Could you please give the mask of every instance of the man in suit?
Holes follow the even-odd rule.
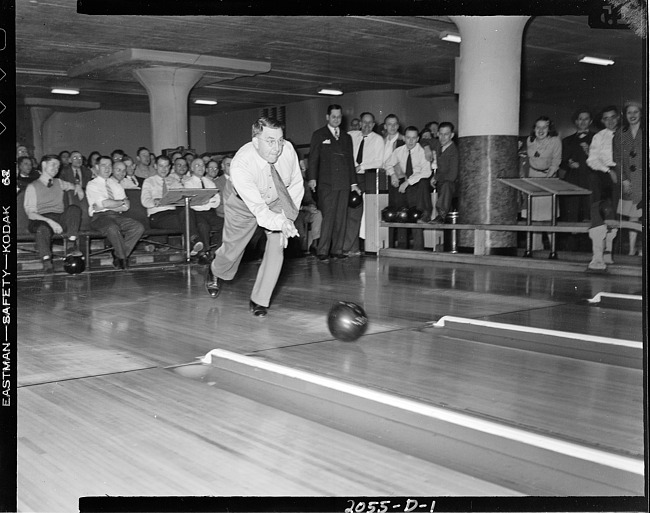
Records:
[[[207,270],[205,284],[208,292],[214,299],[220,294],[222,280],[232,280],[237,271],[247,245],[259,226],[265,229],[267,238],[264,254],[249,301],[250,311],[257,317],[266,317],[272,294],[280,274],[289,238],[300,235],[294,224],[304,192],[303,180],[296,152],[290,142],[284,140],[283,126],[273,118],[260,117],[252,126],[252,140],[240,148],[232,160],[230,171],[230,181],[226,184],[233,189],[225,201],[225,217],[221,244]]]
[[[336,104],[328,106],[326,118],[327,125],[315,131],[312,135],[310,146],[308,170],[308,186],[314,193],[318,185],[318,203],[323,213],[323,221],[317,254],[320,261],[327,262],[330,255],[334,258],[344,258],[343,249],[346,228],[349,194],[353,190],[361,194],[361,190],[357,185],[352,140],[349,134],[342,132],[340,128],[342,120],[342,107]]]
[[[590,111],[584,107],[576,111],[573,116],[573,121],[577,129],[576,133],[563,139],[562,144],[562,159],[560,175],[566,181],[583,188],[590,189],[590,179],[591,171],[586,161],[589,155],[589,149],[594,133],[589,129],[592,123],[592,117]],[[589,194],[580,196],[562,196],[560,210],[563,221],[570,222],[588,221],[590,217],[591,200]]]
[[[70,153],[69,163],[65,166],[63,163],[58,177],[62,180],[74,185],[79,184],[84,192],[87,185],[93,178],[93,174],[91,170],[83,165],[83,158],[80,152],[75,150]],[[68,205],[76,205],[81,209],[82,217],[80,230],[90,230],[89,206],[86,197],[81,198],[74,190],[66,191]]]
[[[431,223],[444,223],[448,212],[450,210],[453,197],[456,191],[456,185],[459,174],[459,152],[453,140],[454,134],[454,125],[449,122],[443,122],[439,124],[438,137],[434,143],[432,151],[432,162],[437,171],[431,181],[431,185],[437,188],[438,196],[432,218]]]

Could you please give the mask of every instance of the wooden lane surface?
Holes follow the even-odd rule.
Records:
[[[507,348],[441,335],[435,328],[366,336],[354,343],[332,342],[264,351],[256,354],[273,362],[385,391],[431,404],[550,436],[634,457],[643,457],[643,372],[638,370]]]
[[[162,369],[155,369],[116,375],[20,388],[19,397],[18,505],[20,511],[76,511],[79,496],[180,495],[294,495],[298,496],[365,495],[446,495],[513,496],[519,492],[467,476],[257,403]]]

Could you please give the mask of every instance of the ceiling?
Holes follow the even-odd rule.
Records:
[[[51,105],[59,109],[100,109],[147,112],[150,108],[146,91],[133,74],[134,68],[159,66],[170,60],[174,65],[199,67],[205,74],[190,94],[190,99],[217,99],[218,105],[209,107],[190,106],[190,112],[197,115],[282,105],[318,97],[317,90],[326,84],[340,87],[347,93],[376,89],[404,89],[411,95],[423,97],[453,95],[454,58],[459,56],[459,45],[439,40],[441,32],[458,30],[448,16],[162,16],[88,15],[78,14],[75,0],[19,0],[16,4],[16,79],[18,104]],[[553,103],[566,96],[568,89],[577,97],[587,97],[597,89],[615,91],[622,83],[644,85],[643,42],[629,30],[590,30],[586,16],[543,16],[531,18],[525,30],[522,75],[522,96],[530,102]],[[576,63],[581,53],[614,58],[617,64],[606,68]],[[51,87],[77,87],[82,93],[72,98],[50,94]]]

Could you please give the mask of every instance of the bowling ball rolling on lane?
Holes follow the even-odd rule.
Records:
[[[368,318],[363,308],[355,303],[340,301],[330,307],[327,319],[327,324],[330,332],[336,339],[346,342],[351,342],[356,340],[362,336],[367,329],[368,323]]]

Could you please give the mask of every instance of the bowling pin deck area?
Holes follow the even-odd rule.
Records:
[[[20,279],[18,296],[19,370],[18,501],[20,511],[71,511],[81,496],[258,495],[336,496],[395,495],[470,497],[639,496],[644,492],[643,361],[643,324],[639,278],[368,257],[322,264],[310,259],[287,261],[267,319],[251,317],[247,300],[259,264],[248,263],[215,301],[204,292],[202,267],[181,265],[169,268]],[[342,300],[362,305],[370,321],[366,333],[354,343],[334,339],[326,326],[330,305]]]

